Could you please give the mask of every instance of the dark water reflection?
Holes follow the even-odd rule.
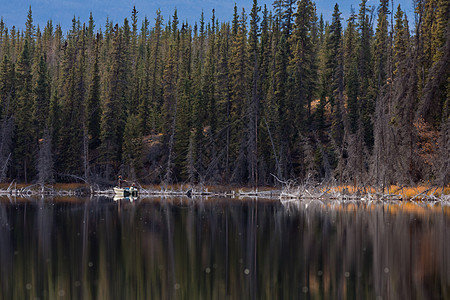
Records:
[[[166,200],[143,200],[131,203],[126,201],[115,202],[108,198],[73,202],[69,201],[42,200],[11,203],[7,200],[0,201],[0,299],[280,299],[450,299],[450,207],[439,204],[433,205],[406,203],[372,204],[362,203],[324,203],[316,201],[283,205],[279,202],[261,201],[240,201],[223,199],[190,201],[178,199]]]

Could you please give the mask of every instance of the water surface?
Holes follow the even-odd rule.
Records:
[[[277,201],[217,199],[142,199],[132,202],[126,200],[114,201],[108,198],[88,199],[49,199],[0,200],[0,299],[302,299],[450,299],[450,206],[438,203],[391,202],[387,203],[307,201],[284,204]]]

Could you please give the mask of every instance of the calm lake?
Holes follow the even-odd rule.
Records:
[[[3,198],[0,202],[0,299],[450,299],[450,205],[441,203],[382,202],[329,202],[315,201],[282,203],[273,200],[193,199],[184,198],[124,200],[116,201],[110,198],[78,199],[73,198],[24,200]]]

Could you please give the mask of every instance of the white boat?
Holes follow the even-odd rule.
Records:
[[[114,192],[116,196],[123,197],[127,197],[134,196],[134,197],[138,195],[138,191],[137,188],[133,187],[123,187],[125,188],[114,187]]]

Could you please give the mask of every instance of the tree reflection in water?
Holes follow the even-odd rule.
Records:
[[[282,203],[262,200],[241,201],[226,199],[203,200],[161,199],[155,200],[145,199],[132,203],[125,201],[116,202],[106,198],[92,201],[58,201],[49,199],[11,203],[7,200],[0,201],[0,299],[53,299],[61,296],[70,299],[292,299],[300,298],[327,299],[347,298],[352,299],[423,299],[450,298],[450,293],[450,206],[407,202],[371,203],[362,202],[324,203],[320,201]]]

